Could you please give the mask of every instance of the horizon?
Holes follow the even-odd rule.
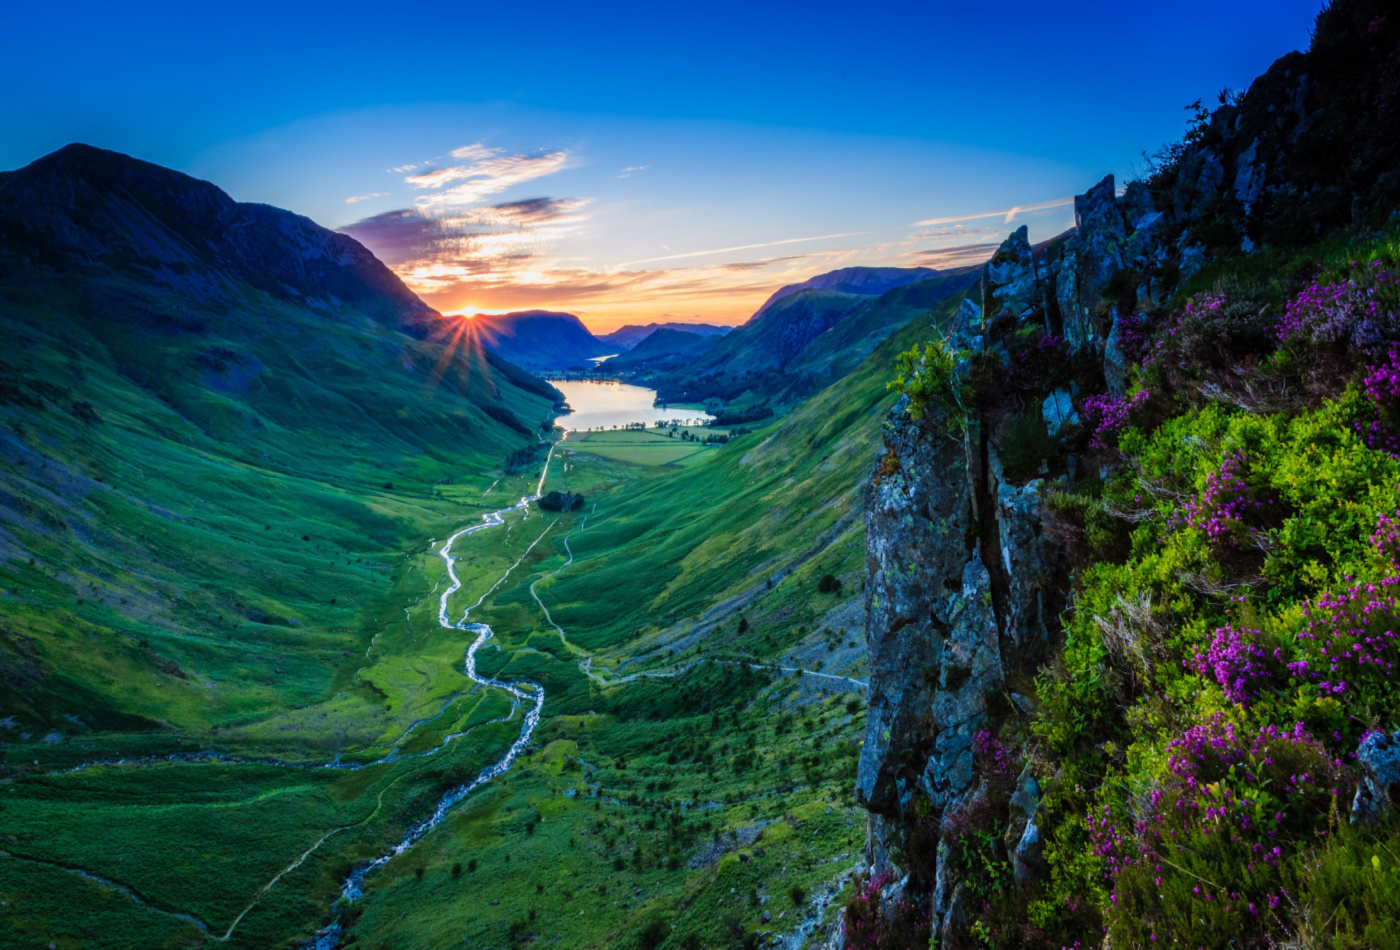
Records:
[[[982,54],[983,19],[957,4],[877,7],[854,20],[833,4],[796,21],[781,7],[660,12],[629,6],[599,20],[561,6],[540,11],[553,29],[532,50],[527,71],[508,43],[473,50],[467,71],[430,58],[411,77],[395,63],[420,60],[422,35],[401,23],[377,26],[375,7],[352,4],[332,27],[305,5],[278,6],[280,32],[269,33],[260,4],[231,16],[200,11],[172,20],[161,3],[116,13],[97,4],[78,4],[63,31],[46,11],[27,8],[14,15],[0,73],[14,87],[43,86],[1,105],[0,167],[16,168],[75,139],[211,180],[237,200],[285,207],[363,242],[431,306],[445,314],[541,309],[574,313],[595,333],[651,322],[744,323],[777,288],[846,266],[949,267],[979,264],[1021,223],[1040,242],[1073,226],[1073,197],[1110,172],[1122,181],[1144,170],[1143,156],[1181,135],[1192,100],[1211,102],[1222,85],[1240,90],[1288,50],[1306,47],[1318,0],[1237,4],[1226,10],[1195,0],[1169,21],[1095,0],[1052,11],[1019,0],[1002,10],[1006,50]],[[1172,61],[1173,70],[1140,70],[1130,82],[1107,84],[1057,69],[1055,49],[1115,45],[1129,35],[1137,62]],[[512,36],[518,26],[505,12],[428,6],[418,16],[446,33]],[[1074,109],[1048,114],[1035,103],[1048,73]],[[628,84],[596,63],[632,55]],[[947,67],[931,74],[922,59],[929,41]],[[1211,31],[1190,30],[1195,8],[1213,19]],[[173,66],[185,68],[182,84],[164,81]],[[838,48],[830,63],[811,52]]]

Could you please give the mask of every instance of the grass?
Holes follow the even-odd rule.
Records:
[[[63,412],[60,401],[6,406],[0,481],[27,509],[5,508],[0,645],[13,676],[0,685],[0,720],[11,741],[0,750],[0,946],[192,946],[208,942],[187,914],[235,947],[295,946],[325,924],[347,871],[386,850],[452,786],[473,778],[518,736],[521,716],[501,690],[475,688],[462,672],[469,635],[437,625],[436,598],[448,581],[436,548],[452,532],[533,491],[539,463],[504,464],[524,439],[475,411],[476,375],[431,389],[432,347],[365,328],[284,353],[265,394],[213,394],[177,339],[144,385],[112,367],[136,358],[115,331],[83,324],[57,335],[45,304],[7,298],[6,320],[29,345],[11,373],[36,385],[82,368],[71,392],[98,407],[100,426]],[[862,480],[873,464],[897,335],[862,367],[793,414],[711,450],[647,431],[570,435],[544,486],[583,492],[589,503],[576,514],[518,513],[459,544],[453,614],[493,625],[495,641],[477,655],[483,674],[541,683],[549,699],[529,754],[367,882],[366,897],[341,910],[347,941],[370,947],[500,946],[512,933],[560,937],[562,946],[625,945],[658,914],[712,947],[754,928],[787,928],[797,912],[784,896],[794,883],[814,893],[850,865],[862,818],[849,798],[864,710],[856,684],[793,674],[797,668],[861,677]],[[367,395],[340,381],[351,356],[388,350]],[[518,418],[535,418],[546,402],[497,382]],[[158,759],[212,749],[252,762]],[[841,592],[816,594],[821,575],[841,577]],[[57,770],[95,759],[128,761],[67,773]],[[762,825],[762,842],[732,836]],[[535,594],[568,636],[548,624]],[[355,770],[309,767],[337,760]]]
[[[573,433],[569,438],[570,452],[584,452],[619,461],[643,465],[665,465],[684,460],[710,450],[702,443],[690,442],[675,436],[668,436],[656,429]]]

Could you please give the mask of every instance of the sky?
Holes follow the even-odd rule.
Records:
[[[1171,5],[1097,2],[743,3],[655,4],[267,2],[11,4],[0,39],[0,168],[17,168],[74,140],[120,151],[215,182],[236,199],[285,207],[360,239],[431,305],[447,314],[546,308],[577,313],[595,332],[657,320],[741,323],[779,286],[836,268],[854,265],[950,267],[979,261],[1021,223],[1040,241],[1073,226],[1072,199],[1111,172],[1121,181],[1146,169],[1144,156],[1182,133],[1188,103],[1246,86],[1277,57],[1305,46],[1321,0],[1179,0]]]

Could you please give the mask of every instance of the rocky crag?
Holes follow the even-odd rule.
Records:
[[[954,412],[925,411],[903,396],[884,422],[885,455],[867,486],[867,643],[871,666],[871,700],[856,797],[870,811],[864,884],[846,910],[846,946],[894,946],[927,933],[942,946],[979,945],[969,935],[975,915],[951,841],[970,816],[994,812],[1000,850],[1018,883],[1045,873],[1037,775],[1053,769],[1034,748],[1029,727],[1037,713],[1036,678],[1063,639],[1062,621],[1074,603],[1067,538],[1048,518],[1041,497],[1050,485],[1068,491],[1114,462],[1091,446],[1086,401],[1124,396],[1140,316],[1169,308],[1178,290],[1219,259],[1304,243],[1341,227],[1358,231],[1390,221],[1400,203],[1400,161],[1390,122],[1359,114],[1368,100],[1384,116],[1394,113],[1400,22],[1373,3],[1333,3],[1321,16],[1312,49],[1282,58],[1242,96],[1223,95],[1219,109],[1200,110],[1184,141],[1163,151],[1151,176],[1119,190],[1111,175],[1075,199],[1075,229],[1036,247],[1024,227],[1009,236],[984,269],[943,340],[968,401]],[[1391,746],[1377,733],[1363,753],[1365,809],[1384,808]],[[1028,762],[1001,775],[997,762]],[[1085,944],[1097,945],[1103,933],[1084,933]]]

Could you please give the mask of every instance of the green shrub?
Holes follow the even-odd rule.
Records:
[[[897,357],[898,376],[887,387],[909,397],[909,411],[914,418],[919,419],[929,416],[941,421],[959,433],[966,427],[966,413],[972,402],[972,391],[958,371],[958,364],[967,354],[952,350],[944,340],[911,348]]]

